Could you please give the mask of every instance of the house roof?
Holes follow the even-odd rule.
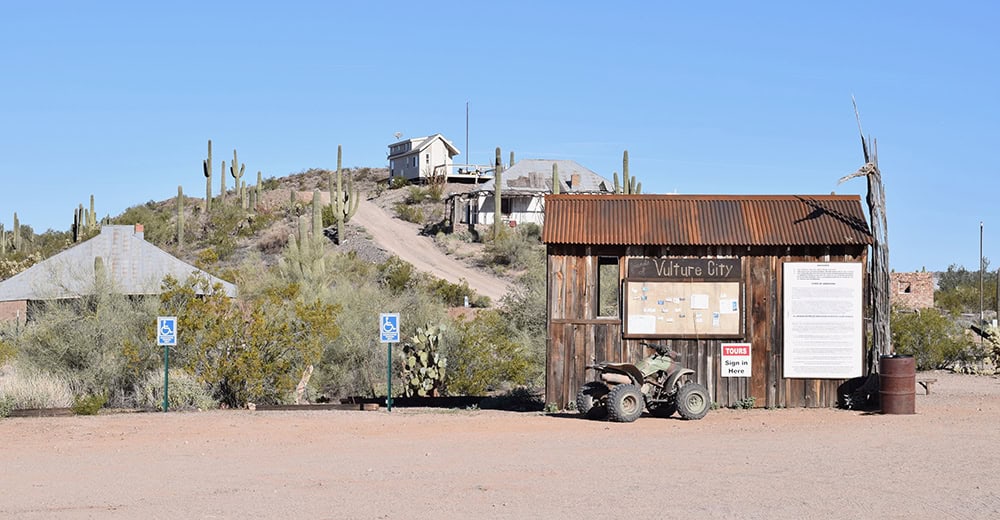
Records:
[[[549,244],[619,245],[774,246],[797,245],[869,245],[872,240],[859,195],[766,195],[754,196],[732,195],[548,195],[545,199],[545,223],[542,240]]]
[[[141,230],[137,233],[132,225],[107,225],[102,227],[100,234],[93,238],[59,253],[0,283],[0,301],[33,300],[47,300],[75,298],[88,294],[93,288],[95,276],[95,257],[101,257],[106,271],[115,284],[118,290],[127,295],[140,295],[159,294],[162,281],[168,274],[182,281],[196,273],[206,277],[212,284],[221,283],[227,296],[235,296],[237,291],[235,286],[182,261],[144,240]]]
[[[392,147],[402,143],[411,143],[410,150],[401,153],[389,155],[389,159],[399,158],[421,152],[432,144],[435,140],[440,139],[444,144],[448,151],[450,157],[460,154],[460,151],[448,140],[442,136],[442,134],[438,133],[430,136],[422,137],[399,141],[389,145],[390,151]]]
[[[507,169],[502,171],[502,189],[509,192],[536,193],[552,193],[552,164],[558,165],[558,171],[560,182],[560,191],[570,193],[591,193],[600,192],[609,193],[613,191],[613,184],[603,177],[571,160],[523,159]],[[476,191],[494,191],[496,181],[492,179],[480,185]],[[577,186],[572,183],[574,175],[580,176]]]

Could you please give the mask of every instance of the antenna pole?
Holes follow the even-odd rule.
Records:
[[[466,107],[466,155],[467,153],[466,159],[466,163],[471,165],[470,155],[471,153],[469,146],[469,103],[467,100]]]

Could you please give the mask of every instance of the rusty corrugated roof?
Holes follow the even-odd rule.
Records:
[[[793,245],[846,245],[871,244],[871,237],[860,198],[856,195],[585,195],[562,194],[545,196],[545,220],[542,241],[551,244],[626,245],[764,246]]]

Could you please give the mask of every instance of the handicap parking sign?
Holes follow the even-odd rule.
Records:
[[[399,343],[399,313],[381,313],[379,319],[380,327],[379,325],[380,339],[381,343]]]
[[[157,317],[157,346],[175,346],[177,337],[176,317]]]

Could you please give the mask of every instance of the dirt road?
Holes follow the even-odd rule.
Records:
[[[1000,464],[1000,379],[937,373],[932,395],[917,395],[917,415],[893,416],[827,409],[715,410],[699,422],[644,417],[632,424],[585,421],[572,415],[459,410],[398,409],[388,412],[266,412],[228,411],[0,420],[0,518],[95,518],[391,518],[767,518],[918,518],[971,519],[1000,517],[1000,488],[995,473]]]
[[[419,226],[394,218],[372,202],[362,199],[353,223],[363,226],[380,246],[410,263],[417,269],[454,283],[459,283],[464,279],[470,287],[482,295],[487,296],[497,304],[510,287],[508,283],[483,271],[472,268],[445,254],[435,246],[432,239],[419,234]]]

